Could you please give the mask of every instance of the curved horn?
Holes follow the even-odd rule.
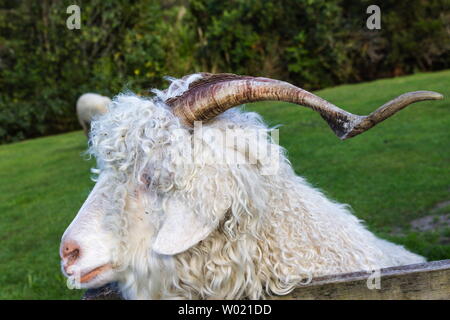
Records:
[[[430,91],[419,91],[406,93],[388,102],[367,116],[361,116],[350,113],[307,91],[285,82],[268,78],[244,76],[240,76],[232,74],[215,74],[203,73],[201,78],[191,83],[188,90],[181,95],[167,100],[166,103],[172,107],[174,112],[185,124],[192,126],[195,121],[209,120],[230,108],[245,103],[269,100],[275,100],[293,103],[308,107],[320,113],[337,136],[343,140],[353,137],[371,128],[412,103],[425,100],[436,100],[444,98],[441,94]]]

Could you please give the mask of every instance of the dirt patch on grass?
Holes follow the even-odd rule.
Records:
[[[422,232],[427,231],[436,231],[442,229],[449,228],[450,226],[450,212],[449,214],[439,215],[431,215],[416,219],[410,222],[411,227],[414,231],[418,231]]]
[[[450,230],[450,200],[446,200],[438,203],[430,210],[430,214],[426,216],[413,220],[409,223],[409,227],[410,231],[421,232],[439,232],[441,235],[438,242],[441,244],[446,245],[450,244],[450,239],[448,230]],[[405,228],[395,228],[391,234],[397,236],[405,236]]]
[[[443,201],[435,205],[435,207],[431,210],[434,212],[441,209],[448,207],[449,207],[448,209],[450,212],[450,200],[445,200],[447,201]]]

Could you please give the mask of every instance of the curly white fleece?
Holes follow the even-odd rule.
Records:
[[[192,134],[192,130],[184,127],[164,102],[168,98],[182,93],[191,81],[198,79],[200,74],[185,79],[173,80],[167,91],[156,91],[156,98],[142,98],[129,93],[115,97],[108,113],[92,124],[90,153],[97,158],[100,171],[109,172],[111,193],[114,199],[109,209],[110,226],[121,240],[120,250],[116,253],[116,265],[122,265],[120,287],[125,297],[133,299],[176,298],[246,298],[257,299],[273,294],[286,294],[308,277],[422,262],[423,258],[408,251],[402,247],[375,237],[350,211],[347,206],[333,201],[295,174],[282,148],[271,140],[270,131],[257,114],[233,109],[202,125],[204,132],[244,129],[239,142],[233,149]],[[179,194],[193,211],[214,223],[218,223],[217,227],[206,239],[184,252],[173,256],[159,255],[152,251],[154,234],[163,218],[161,203],[172,194]],[[129,214],[131,204],[136,188],[145,187],[145,211],[152,216],[151,227],[140,225],[141,220]],[[206,159],[218,155],[226,157],[232,153],[245,154],[258,160],[252,164],[221,164],[214,161],[195,163],[189,157],[202,157]],[[280,162],[277,175],[261,174],[273,161],[260,154],[252,153],[256,144],[262,144],[276,151]],[[264,139],[256,141],[252,131],[257,129]],[[191,150],[195,139],[204,148]],[[217,207],[226,207],[225,212],[218,212]]]

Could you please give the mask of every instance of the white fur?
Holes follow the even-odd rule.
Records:
[[[82,249],[77,268],[87,270],[107,262],[114,264],[113,270],[96,278],[84,287],[95,287],[110,281],[117,281],[125,298],[133,299],[204,298],[244,298],[259,299],[271,294],[286,294],[309,277],[423,262],[424,258],[410,252],[402,247],[375,237],[350,211],[347,206],[333,201],[295,174],[282,148],[270,139],[270,131],[257,114],[233,109],[202,125],[204,131],[243,130],[237,145],[212,141],[196,135],[182,125],[164,102],[169,97],[181,94],[198,75],[184,80],[174,80],[168,90],[157,92],[157,98],[148,99],[129,94],[120,95],[115,98],[108,113],[93,123],[90,144],[90,153],[97,158],[99,177],[96,186],[74,221],[63,236],[63,241],[76,240]],[[254,154],[252,146],[262,144],[274,149],[281,161],[276,175],[262,174],[272,162],[263,154]],[[202,157],[207,160],[217,156],[227,158],[229,154],[256,159],[252,164],[221,163],[214,161],[194,162],[191,157]],[[252,129],[262,133],[263,141],[255,141]]]
[[[91,122],[94,118],[107,112],[107,106],[111,103],[111,99],[105,96],[100,95],[95,93],[86,93],[81,95],[77,101],[76,106],[77,115],[79,122],[83,129],[86,135],[88,135],[90,127]]]

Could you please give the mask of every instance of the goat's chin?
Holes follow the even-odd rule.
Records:
[[[98,288],[107,284],[111,282],[115,282],[117,279],[117,274],[112,267],[108,264],[106,264],[86,272],[82,272],[81,275],[75,276],[71,275],[70,277],[63,269],[63,274],[67,277],[72,286],[77,289],[87,289]]]

